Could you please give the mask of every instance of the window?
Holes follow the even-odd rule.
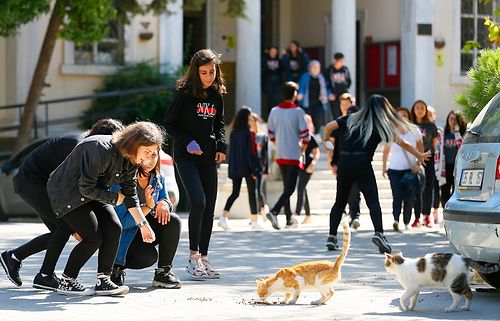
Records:
[[[481,2],[478,0],[461,0],[461,12],[460,16],[461,22],[461,49],[465,45],[466,41],[471,40],[478,42],[481,46],[481,48],[487,48],[492,46],[488,39],[488,28],[484,24],[485,18],[490,17],[493,21],[495,9],[500,7],[500,0],[493,0],[487,3]],[[464,74],[475,64],[479,51],[478,49],[474,49],[467,53],[461,52],[460,67],[461,74]]]
[[[119,65],[123,64],[124,50],[124,33],[123,24],[119,22],[111,22],[109,28],[109,33],[107,37],[96,43],[79,45],[75,45],[74,50],[74,64],[81,65]]]

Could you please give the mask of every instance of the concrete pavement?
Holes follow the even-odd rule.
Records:
[[[126,283],[132,289],[125,297],[69,297],[50,292],[42,292],[31,288],[31,281],[38,270],[43,256],[39,254],[25,260],[21,269],[22,287],[16,288],[0,270],[0,321],[15,320],[150,320],[370,320],[498,320],[500,313],[500,292],[473,292],[472,310],[468,312],[445,313],[443,309],[451,303],[451,296],[443,289],[427,289],[421,292],[415,312],[400,312],[399,299],[402,289],[393,276],[385,272],[383,256],[371,242],[372,228],[368,215],[362,215],[360,229],[352,234],[352,244],[342,270],[342,279],[335,287],[334,297],[324,306],[312,306],[308,303],[317,298],[317,293],[307,292],[302,294],[297,305],[256,305],[255,278],[268,276],[280,268],[311,260],[334,259],[339,252],[328,252],[324,245],[328,232],[328,215],[313,216],[313,224],[288,230],[258,232],[250,230],[247,220],[230,220],[234,228],[231,232],[223,231],[215,225],[212,239],[210,256],[213,263],[220,269],[222,276],[221,280],[190,281],[184,269],[188,248],[186,215],[182,215],[183,229],[180,246],[174,264],[174,270],[184,283],[180,290],[154,289],[150,288],[154,267],[142,270],[127,270]],[[384,215],[386,235],[395,251],[403,251],[406,256],[413,257],[436,251],[449,251],[447,240],[442,229],[420,229],[398,233],[391,230],[392,221],[389,215]],[[0,224],[0,251],[19,245],[46,230],[42,223],[27,220]],[[96,255],[83,268],[80,279],[85,285],[94,285],[95,279]],[[70,240],[56,269],[59,275],[75,242]],[[282,296],[272,296],[269,301],[277,302]],[[484,285],[474,285],[473,288],[488,288]]]

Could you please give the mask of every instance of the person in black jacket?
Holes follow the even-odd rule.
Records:
[[[309,57],[306,52],[303,51],[298,41],[296,40],[292,40],[286,52],[281,59],[281,63],[282,69],[285,75],[284,80],[288,81],[292,81],[298,83],[301,75],[307,72],[308,68],[309,61]]]
[[[219,278],[220,274],[213,266],[208,258],[208,250],[212,231],[218,180],[216,164],[225,160],[227,147],[225,142],[224,115],[224,107],[222,95],[226,93],[225,82],[220,66],[220,56],[210,49],[202,49],[193,55],[187,72],[181,79],[177,81],[175,97],[167,113],[165,124],[166,131],[173,139],[174,151],[173,158],[190,202],[190,208],[188,221],[190,254],[186,268],[191,277],[196,279],[211,278]]]
[[[47,249],[43,263],[39,272],[34,278],[33,287],[42,289],[57,290],[59,281],[54,272],[57,261],[72,232],[65,222],[56,218],[50,205],[46,188],[49,176],[70,153],[76,145],[86,137],[97,135],[110,135],[114,132],[122,130],[123,126],[120,121],[113,119],[103,119],[96,122],[89,132],[69,134],[50,139],[35,149],[25,158],[13,180],[14,191],[32,208],[49,230],[49,232],[41,235],[14,249],[5,251],[0,255],[0,261],[9,279],[17,286],[22,286],[22,281],[19,275],[22,260]],[[75,233],[75,239],[80,237]]]
[[[347,93],[350,86],[352,82],[349,70],[344,64],[344,55],[339,52],[334,54],[333,60],[331,65],[326,69],[324,75],[330,95],[329,96],[330,106],[330,110],[334,120],[342,115],[340,108],[340,97],[343,93]]]
[[[231,207],[240,194],[242,179],[244,178],[246,182],[250,207],[252,228],[259,230],[263,228],[258,221],[257,196],[256,179],[261,174],[261,170],[256,148],[255,139],[255,134],[251,132],[249,126],[251,114],[251,109],[247,107],[242,107],[234,117],[231,128],[232,130],[230,137],[230,146],[228,158],[228,174],[233,183],[232,192],[226,202],[223,213],[219,219],[218,225],[226,230],[230,229],[228,219]]]
[[[113,135],[100,135],[89,137],[77,145],[50,177],[47,186],[48,197],[57,218],[62,218],[69,227],[80,235],[82,239],[71,252],[60,281],[58,293],[75,295],[115,295],[128,293],[128,286],[118,286],[111,281],[110,277],[121,234],[121,224],[113,206],[125,203],[141,232],[143,241],[150,243],[155,241],[155,235],[144,215],[140,206],[136,189],[136,176],[139,165],[143,162],[149,162],[158,154],[163,142],[162,132],[158,126],[149,122],[138,122],[127,126],[124,130]],[[96,291],[88,290],[76,280],[80,270],[98,248],[99,249],[97,273]],[[120,192],[113,192],[108,189],[117,182],[122,186]]]
[[[267,99],[267,103],[265,109],[264,107],[262,116],[267,119],[269,112],[271,108],[277,105],[281,102],[280,88],[282,81],[282,69],[277,47],[271,45],[267,50],[265,55],[262,60],[262,86]]]

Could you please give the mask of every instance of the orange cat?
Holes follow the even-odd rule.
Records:
[[[316,305],[326,303],[333,295],[332,285],[341,278],[340,270],[347,254],[350,243],[350,231],[348,225],[344,223],[343,243],[342,252],[337,258],[335,262],[329,261],[315,261],[302,263],[289,268],[282,268],[276,274],[265,279],[257,279],[257,294],[261,300],[266,301],[269,296],[276,292],[284,292],[285,296],[281,303],[295,304],[302,291],[318,291],[321,295],[320,299],[310,302]]]

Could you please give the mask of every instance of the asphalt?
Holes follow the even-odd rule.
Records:
[[[424,289],[421,293],[415,311],[403,312],[399,310],[399,298],[403,291],[393,275],[388,274],[384,268],[384,257],[370,241],[373,234],[371,223],[367,215],[362,216],[360,229],[352,232],[352,244],[342,269],[342,279],[336,284],[334,297],[324,306],[313,306],[308,303],[318,297],[318,293],[308,292],[302,294],[296,305],[282,305],[276,303],[282,298],[280,294],[271,297],[268,305],[260,304],[255,293],[255,278],[270,276],[280,268],[311,260],[335,259],[339,252],[328,252],[324,246],[328,232],[328,215],[313,216],[313,224],[300,226],[294,229],[255,231],[251,230],[246,219],[230,220],[234,230],[224,232],[215,224],[210,251],[211,262],[220,270],[222,276],[220,280],[191,281],[184,269],[188,254],[187,217],[182,213],[183,227],[180,245],[174,263],[174,270],[184,284],[180,290],[151,288],[154,267],[141,270],[127,270],[126,284],[130,286],[130,293],[123,297],[70,297],[47,291],[39,291],[31,287],[31,282],[43,259],[43,252],[23,261],[21,272],[23,283],[22,287],[15,287],[0,270],[0,321],[15,320],[72,320],[288,320],[500,320],[500,293],[485,285],[473,284],[474,294],[471,311],[445,314],[444,310],[451,302],[451,297],[445,289]],[[443,229],[438,227],[396,232],[391,230],[392,221],[389,216],[384,215],[384,226],[387,230],[386,235],[394,251],[402,251],[406,256],[413,257],[436,251],[449,251],[448,243]],[[15,220],[8,223],[0,223],[0,251],[17,246],[46,230],[42,223],[31,220]],[[88,286],[95,283],[96,255],[94,255],[81,272],[80,281]],[[55,271],[60,274],[75,241],[71,240],[67,245]]]

